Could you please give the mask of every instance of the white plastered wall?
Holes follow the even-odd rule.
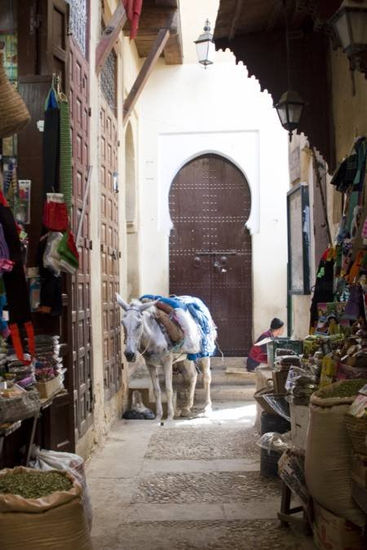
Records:
[[[252,235],[253,259],[253,325],[254,335],[264,330],[274,315],[286,319],[286,278],[287,268],[286,194],[288,187],[287,135],[281,127],[269,95],[261,92],[258,82],[254,78],[248,79],[245,67],[236,64],[231,53],[217,52],[214,65],[205,70],[196,62],[193,40],[200,34],[206,17],[214,21],[218,2],[188,0],[182,4],[181,11],[184,51],[184,65],[168,66],[161,59],[151,76],[139,101],[140,109],[139,153],[140,171],[139,183],[141,240],[140,244],[141,286],[142,293],[167,293],[169,280],[169,232],[171,225],[168,207],[168,194],[173,178],[183,165],[194,157],[207,152],[219,154],[232,161],[245,174],[251,191],[252,207],[247,225]]]

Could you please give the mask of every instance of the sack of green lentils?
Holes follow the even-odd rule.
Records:
[[[29,468],[19,467],[0,471],[0,548],[5,550],[66,550],[93,550],[82,502],[82,489],[79,483],[67,472],[55,471],[36,471]]]
[[[322,506],[338,516],[346,519],[359,526],[364,526],[366,522],[366,517],[353,501],[351,494],[351,477],[350,468],[352,449],[344,421],[344,417],[359,390],[367,381],[361,379],[341,381],[326,386],[312,394],[310,402],[310,420],[307,438],[305,466],[305,475],[308,490],[314,499]]]

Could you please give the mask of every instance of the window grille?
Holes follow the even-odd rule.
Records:
[[[100,79],[102,92],[109,106],[115,114],[116,108],[116,81],[117,61],[117,57],[113,49],[107,58],[105,63],[101,71],[101,77]]]
[[[72,34],[75,40],[79,46],[82,52],[84,57],[86,57],[87,49],[87,32],[88,10],[88,0],[66,0],[70,7],[69,30]]]

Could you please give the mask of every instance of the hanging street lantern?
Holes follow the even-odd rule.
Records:
[[[367,0],[344,0],[341,6],[329,20],[329,24],[332,28],[338,40],[344,51],[350,59],[352,68],[358,67],[358,58],[361,53],[367,50]]]
[[[214,60],[215,49],[215,45],[213,41],[213,34],[209,31],[211,31],[210,23],[208,19],[207,19],[204,27],[204,31],[194,43],[196,44],[197,54],[199,63],[203,65],[205,69],[209,65],[213,64]]]
[[[284,15],[285,21],[286,62],[287,80],[288,85],[287,90],[284,92],[275,106],[277,113],[283,128],[287,130],[289,134],[289,140],[291,143],[292,136],[292,132],[298,128],[305,104],[298,92],[293,90],[291,85],[290,60],[289,26],[287,12],[287,5],[286,0],[283,0]]]
[[[293,131],[298,128],[299,123],[302,115],[305,103],[297,92],[292,90],[288,90],[283,93],[279,101],[275,105],[280,121],[282,125],[289,133],[289,140],[291,141]]]

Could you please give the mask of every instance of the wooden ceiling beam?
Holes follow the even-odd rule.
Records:
[[[117,39],[120,32],[126,23],[127,19],[127,15],[125,9],[121,0],[120,4],[116,8],[111,18],[103,32],[99,42],[96,48],[95,63],[95,70],[97,75],[99,74],[108,56],[112,50],[113,46]]]
[[[170,36],[169,24],[166,28],[161,28],[145,61],[128,95],[124,103],[123,116],[123,124],[126,124],[134,108],[136,103],[144,88],[146,83]]]
[[[167,65],[175,65],[183,63],[183,50],[182,45],[181,34],[174,34],[176,35],[171,35],[168,41],[164,50],[164,55],[165,61]]]
[[[178,24],[178,10],[171,8],[166,8],[161,6],[157,7],[153,6],[145,6],[145,3],[139,22],[139,26],[137,38],[146,34],[152,34],[156,35],[160,29],[166,27],[167,18],[171,17],[171,26],[170,30],[173,34],[177,32]],[[129,22],[126,26],[125,32],[127,33],[130,27]]]

